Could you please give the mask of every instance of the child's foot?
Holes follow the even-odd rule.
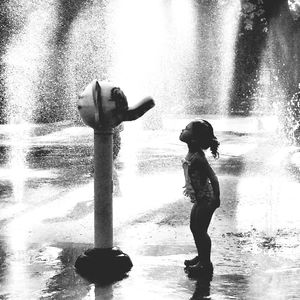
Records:
[[[184,265],[187,267],[195,265],[199,262],[199,257],[197,256],[192,259],[188,260],[186,260],[184,261]]]
[[[199,261],[196,265],[190,266],[186,268],[188,270],[186,270],[189,276],[210,275],[214,274],[213,273],[213,267],[212,263],[204,264],[203,264],[200,262]]]

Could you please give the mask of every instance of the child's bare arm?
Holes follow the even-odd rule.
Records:
[[[208,177],[210,180],[213,190],[215,198],[215,203],[216,207],[219,207],[220,205],[220,189],[219,182],[218,178],[213,170],[207,162],[207,169]]]

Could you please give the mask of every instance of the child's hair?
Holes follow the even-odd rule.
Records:
[[[197,120],[199,121],[194,121],[192,127],[192,133],[194,141],[203,149],[205,150],[209,148],[214,158],[218,158],[219,156],[218,148],[220,143],[219,143],[217,139],[214,135],[213,128],[211,124],[205,120]]]

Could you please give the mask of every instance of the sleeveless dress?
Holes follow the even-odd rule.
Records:
[[[201,176],[201,161],[203,162],[206,158],[198,153],[194,153],[189,160],[186,159],[182,160],[182,164],[184,172],[185,184],[183,194],[188,197],[189,197],[192,203],[205,204],[211,204],[213,200],[214,196],[212,187],[209,178],[203,178],[203,175]],[[200,161],[200,164],[196,163]]]

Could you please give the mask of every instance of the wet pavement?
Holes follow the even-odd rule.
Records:
[[[74,262],[84,250],[93,247],[93,133],[91,129],[68,123],[22,127],[0,126],[0,225],[0,299],[196,299],[298,299],[300,294],[300,219],[299,212],[300,191],[299,174],[300,162],[298,148],[286,145],[276,130],[273,118],[265,118],[259,124],[255,118],[219,118],[215,116],[206,116],[213,124],[221,144],[219,160],[215,161],[208,156],[220,179],[222,202],[213,219],[210,230],[213,245],[212,258],[214,265],[214,275],[212,281],[188,278],[183,269],[183,260],[194,255],[195,250],[188,226],[191,204],[182,195],[183,178],[181,160],[186,151],[185,146],[178,141],[178,134],[190,119],[164,118],[161,129],[145,130],[145,120],[141,119],[133,123],[126,123],[122,136],[122,149],[115,164],[114,185],[114,243],[130,256],[134,266],[126,278],[111,284],[95,285],[80,277],[74,270]]]

